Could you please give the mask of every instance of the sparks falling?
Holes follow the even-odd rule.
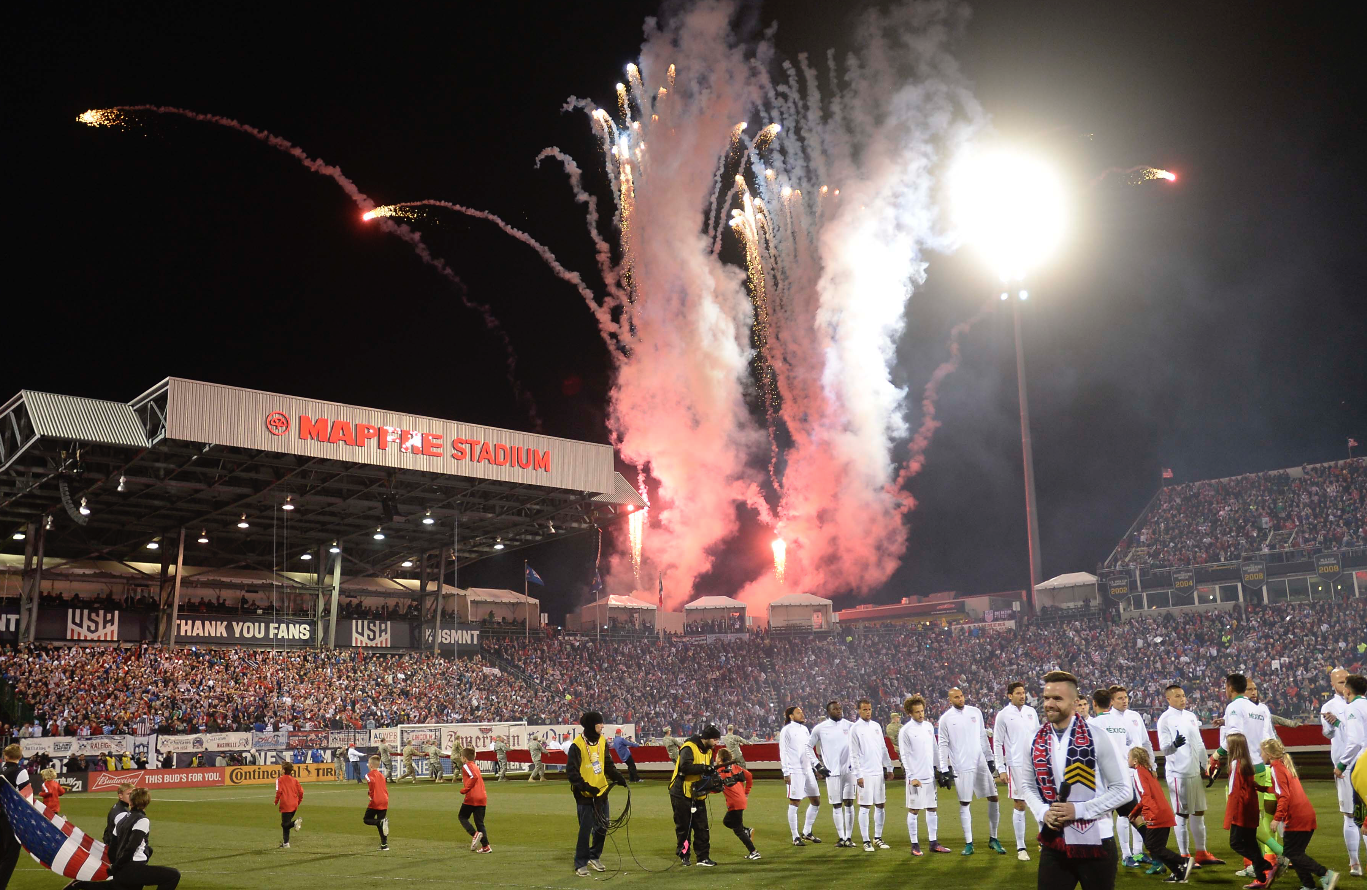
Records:
[[[629,533],[632,565],[637,589],[641,584],[641,569],[644,533],[647,511],[642,509],[631,513],[629,517]]]
[[[774,563],[774,574],[775,578],[779,584],[783,584],[786,568],[786,542],[781,538],[775,538],[771,545],[773,551]]]
[[[109,127],[120,126],[126,123],[125,116],[119,111],[115,109],[93,109],[85,112],[78,116],[76,120],[81,123],[96,127]]]
[[[1128,168],[1114,167],[1106,169],[1092,180],[1091,186],[1096,186],[1110,175],[1114,173],[1122,177],[1126,185],[1135,186],[1155,180],[1176,181],[1177,175],[1171,171],[1146,165],[1138,165]]]

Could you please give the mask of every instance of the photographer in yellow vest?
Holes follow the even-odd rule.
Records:
[[[589,868],[599,872],[607,870],[600,860],[606,836],[606,824],[609,820],[608,789],[613,784],[626,785],[625,780],[612,761],[607,742],[602,733],[604,727],[602,714],[596,711],[585,713],[581,718],[582,733],[567,747],[567,777],[576,802],[579,828],[574,862],[576,875],[589,876]]]
[[[689,866],[690,853],[696,856],[697,865],[707,867],[716,866],[710,858],[710,833],[707,808],[705,800],[709,790],[720,790],[720,786],[715,780],[715,769],[712,764],[713,752],[722,734],[715,725],[706,725],[699,734],[688,738],[680,747],[669,789],[676,834],[677,852],[684,866]]]

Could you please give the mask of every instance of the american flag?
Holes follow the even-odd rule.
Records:
[[[1164,468],[1162,471],[1162,478],[1167,479],[1174,478],[1174,474],[1172,469],[1168,468]]]
[[[1347,441],[1350,448],[1355,447],[1359,447],[1359,444],[1355,438],[1350,437]]]
[[[87,835],[63,817],[32,798],[30,789],[26,786],[26,796],[7,781],[0,781],[0,801],[18,839],[34,859],[55,873],[71,879],[101,881],[108,879],[109,869],[104,844]]]

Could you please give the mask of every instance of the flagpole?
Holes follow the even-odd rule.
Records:
[[[528,582],[528,561],[524,559],[524,640],[529,642],[530,612],[530,606]]]

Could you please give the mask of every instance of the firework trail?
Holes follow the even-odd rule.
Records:
[[[1118,174],[1125,177],[1126,184],[1132,186],[1139,185],[1145,182],[1156,180],[1175,181],[1178,176],[1170,171],[1145,165],[1138,165],[1130,168],[1111,167],[1105,170],[1092,180],[1089,187],[1095,187],[1112,173]]]
[[[286,140],[271,133],[226,117],[200,113],[180,108],[154,105],[129,105],[87,111],[77,117],[78,122],[97,127],[125,125],[130,114],[145,113],[181,116],[192,120],[220,125],[249,135],[293,157],[311,171],[333,179],[363,212],[368,213],[376,208],[376,203],[343,174],[340,168],[309,156],[305,151]],[[381,217],[378,223],[384,231],[406,241],[423,262],[433,267],[454,285],[463,304],[480,315],[487,329],[499,339],[505,351],[508,380],[516,396],[526,409],[537,431],[541,431],[542,426],[533,397],[522,388],[516,377],[516,356],[506,332],[493,315],[490,307],[469,297],[462,282],[443,260],[433,255],[419,233],[405,225]]]

